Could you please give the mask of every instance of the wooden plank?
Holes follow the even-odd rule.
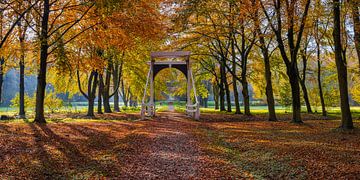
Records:
[[[152,52],[151,54],[151,58],[181,58],[188,57],[192,54],[191,53],[190,51],[177,51],[175,52]]]
[[[153,65],[186,65],[186,62],[182,61],[184,62],[180,61],[158,61],[153,63],[155,64]],[[151,63],[152,62],[148,62],[149,66]]]

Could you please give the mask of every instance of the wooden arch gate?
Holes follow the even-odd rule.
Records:
[[[196,91],[195,84],[191,68],[190,58],[191,52],[185,51],[178,51],[176,52],[151,52],[151,61],[149,62],[150,68],[148,74],[143,96],[141,110],[141,117],[143,120],[146,116],[150,117],[154,117],[156,109],[155,108],[155,102],[154,97],[155,99],[154,88],[154,79],[157,74],[163,69],[168,68],[175,68],[179,70],[186,76],[187,80],[187,100],[186,111],[187,115],[199,120],[200,114],[200,106],[197,97]],[[166,58],[180,58],[186,61],[160,61],[156,62],[156,59],[163,59]],[[193,90],[195,98],[195,105],[191,98],[191,90]],[[150,85],[150,95],[148,96],[147,90]]]

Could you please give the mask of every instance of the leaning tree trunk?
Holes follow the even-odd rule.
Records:
[[[300,84],[302,89],[303,95],[303,96],[307,110],[308,113],[313,113],[311,107],[311,106],[308,94],[306,84],[304,80],[300,80]]]
[[[335,59],[337,68],[339,85],[340,94],[341,106],[342,119],[340,128],[345,129],[352,129],[354,128],[350,109],[349,100],[348,86],[347,73],[347,64],[344,60],[342,56],[341,32],[340,5],[340,1],[338,0],[333,0],[334,22],[333,36],[334,40],[335,50]]]
[[[302,55],[303,63],[303,72],[302,79],[299,80],[302,90],[303,94],[303,96],[306,106],[308,114],[309,113],[313,113],[312,111],[310,102],[307,89],[306,84],[306,78],[307,62],[307,58],[305,54]],[[306,52],[305,50],[304,52]]]
[[[0,103],[2,103],[2,93],[3,81],[4,71],[4,67],[5,59],[2,57],[0,57]]]
[[[43,5],[43,11],[41,27],[40,44],[41,42],[40,51],[40,67],[38,71],[37,85],[36,98],[35,119],[34,122],[41,123],[46,123],[46,121],[44,115],[44,101],[45,97],[46,79],[47,66],[48,50],[49,47],[48,42],[48,22],[50,10],[50,7],[49,0],[44,0]]]

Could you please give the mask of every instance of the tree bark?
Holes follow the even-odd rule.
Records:
[[[4,68],[5,61],[4,57],[0,57],[0,105],[2,102],[2,90],[3,84]]]
[[[327,114],[325,102],[323,92],[322,86],[321,73],[321,69],[320,52],[321,54],[320,49],[320,45],[321,44],[317,43],[317,80],[319,89],[319,93],[322,109],[322,114],[323,116],[327,116]]]
[[[342,117],[341,124],[340,128],[345,129],[352,129],[354,128],[350,109],[349,100],[348,86],[347,73],[347,65],[346,61],[344,61],[342,54],[341,32],[341,22],[340,13],[341,15],[340,6],[340,1],[338,0],[333,0],[334,25],[333,34],[335,49],[335,59],[337,68],[339,85],[340,94],[341,108]]]
[[[121,79],[121,91],[122,97],[124,104],[125,107],[128,107],[128,92],[130,91],[130,87],[128,91],[126,89],[125,84],[123,79]]]
[[[232,112],[231,97],[229,85],[227,81],[227,79],[225,83],[226,100],[227,108],[227,112]]]
[[[105,81],[103,89],[103,98],[104,112],[106,113],[110,113],[112,112],[110,104],[110,89],[111,77],[113,66],[113,64],[112,59],[109,59],[108,63],[108,67],[106,68],[105,77]]]
[[[237,79],[235,74],[236,73],[232,74],[233,88],[234,95],[235,107],[235,114],[241,114],[239,99],[239,95],[237,85]],[[236,66],[237,68],[236,60],[235,43],[235,42],[233,38],[231,42],[232,58],[232,71],[235,72],[236,72]]]
[[[87,116],[90,117],[95,117],[94,112],[94,103],[96,95],[96,90],[98,82],[98,73],[96,70],[92,70],[90,76],[88,80],[88,86],[87,95],[83,90],[81,84],[80,76],[79,74],[79,70],[77,70],[77,74],[78,86],[81,93],[88,101],[88,109]]]
[[[224,75],[224,84],[226,97],[227,111],[228,112],[232,112],[231,105],[231,96],[229,86],[227,79],[227,75],[225,67],[225,65],[222,67],[224,68],[223,72],[225,72]],[[227,60],[223,59],[223,63],[226,63],[226,61]]]
[[[19,115],[21,118],[25,118],[26,114],[25,113],[25,84],[24,80],[25,72],[25,65],[24,60],[25,62],[25,56],[24,43],[22,37],[20,41],[21,47],[21,54],[19,66],[20,66],[20,77],[19,88],[20,102],[19,111]]]
[[[21,118],[25,118],[26,117],[25,106],[25,87],[24,83],[25,69],[25,40],[26,30],[26,26],[22,26],[19,21],[19,34],[20,52],[20,57],[19,66],[20,70],[19,79],[19,101],[19,115]]]
[[[226,77],[224,65],[221,62],[220,67],[220,80],[219,89],[219,93],[220,99],[219,97],[220,103],[220,111],[226,111],[225,106],[225,90],[224,86]]]
[[[99,80],[100,84],[99,82],[98,93],[98,102],[97,113],[99,114],[103,114],[102,107],[102,97],[104,84],[103,82],[103,78],[101,74],[99,76]]]
[[[276,25],[269,23],[270,26],[275,34],[278,44],[278,48],[280,51],[281,56],[286,66],[288,76],[292,91],[292,101],[293,117],[292,122],[297,123],[302,123],[301,116],[300,90],[299,83],[299,74],[297,66],[297,57],[301,42],[304,31],[309,10],[310,6],[311,0],[307,0],[305,4],[304,11],[300,19],[300,25],[295,23],[296,11],[296,5],[295,1],[291,1],[291,3],[285,3],[287,13],[285,14],[282,13],[282,4],[283,4],[281,0],[274,0],[274,8],[273,19],[269,14],[267,9],[261,1],[259,1],[267,20],[271,22],[275,21]],[[285,46],[284,38],[282,34],[283,24],[283,16],[286,16],[287,21],[286,25],[287,29],[286,39],[289,46]],[[296,30],[295,27],[300,27]],[[288,47],[288,53],[286,48],[286,47]],[[290,58],[287,56],[290,55]]]
[[[273,92],[272,82],[271,75],[270,61],[269,59],[268,52],[263,52],[264,57],[265,69],[266,90],[266,92],[267,102],[269,114],[269,121],[277,121],[277,119],[275,109],[275,102]]]
[[[352,9],[352,14],[354,26],[354,40],[358,57],[359,65],[359,69],[360,67],[360,11],[360,2],[357,0],[350,0],[350,2]]]
[[[47,66],[48,50],[49,47],[48,42],[48,22],[49,18],[50,8],[49,0],[44,0],[43,5],[43,12],[41,26],[40,44],[41,42],[40,51],[40,67],[38,71],[37,85],[36,98],[35,119],[34,122],[39,123],[46,123],[46,121],[44,115],[44,101],[45,97],[46,79]]]
[[[114,95],[114,111],[116,112],[120,112],[119,101],[118,87],[120,82],[119,83],[119,78],[122,78],[120,77],[119,76],[120,71],[122,71],[121,66],[117,60],[114,65],[113,76],[113,83],[114,87],[113,85]]]
[[[214,100],[215,106],[215,110],[219,110],[219,85],[216,84],[218,83],[212,85],[213,87]]]
[[[87,116],[94,117],[94,103],[96,95],[96,90],[98,82],[98,73],[95,71],[93,71],[90,76],[90,79],[88,85],[88,92],[89,96],[88,101],[89,103],[88,107],[88,111]]]
[[[307,112],[309,113],[313,113],[312,111],[310,102],[307,89],[306,84],[306,78],[307,62],[306,51],[303,52],[306,54],[302,54],[303,64],[303,70],[302,74],[303,73],[302,77],[299,81],[302,89],[303,95],[304,100],[307,108]]]
[[[265,41],[264,35],[260,28],[260,22],[258,14],[258,10],[255,13],[254,19],[255,17],[256,30],[258,33],[259,40],[261,52],[262,52],[264,62],[265,74],[264,73],[266,84],[266,89],[265,87],[266,92],[266,96],[268,109],[269,115],[269,121],[277,121],[277,119],[275,109],[275,102],[273,92],[271,68],[269,51]],[[254,0],[252,5],[256,6],[257,2],[258,1]]]
[[[293,117],[292,122],[295,123],[302,123],[301,116],[301,111],[300,92],[299,81],[298,76],[298,72],[297,65],[294,60],[291,64],[291,68],[288,68],[287,73],[289,78],[290,86],[291,84],[292,98],[292,103]]]

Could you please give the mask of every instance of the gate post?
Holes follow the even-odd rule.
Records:
[[[190,109],[194,109],[189,107],[193,106],[192,105],[191,96],[191,87],[192,89],[191,82],[191,67],[189,59],[186,59],[187,67],[187,105],[186,109],[188,110]],[[186,113],[190,116],[193,116],[193,113],[192,112],[188,112]]]

